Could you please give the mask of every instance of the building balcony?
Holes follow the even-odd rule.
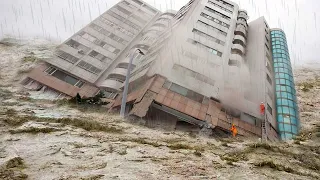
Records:
[[[166,28],[169,26],[169,20],[161,20],[157,21],[154,23],[155,24],[151,26],[162,26]]]
[[[238,13],[238,17],[242,17],[246,19],[247,21],[249,18],[247,11],[245,10],[240,9]]]
[[[249,19],[249,16],[242,12],[239,12],[238,17],[239,18],[243,18],[247,20]]]
[[[231,54],[230,56],[230,60],[239,61],[239,62],[243,62],[243,60],[244,60],[242,56],[238,54]]]
[[[128,69],[129,65],[129,62],[121,62],[115,67],[117,68]],[[132,71],[136,66],[132,64],[131,69]]]
[[[135,48],[147,51],[149,50],[150,46],[145,44],[146,43],[138,43],[131,48],[131,51],[136,49]]]
[[[153,41],[157,38],[152,39],[148,38],[150,39],[144,39],[139,42],[139,44],[144,44],[150,46],[155,42]]]
[[[163,14],[165,15],[161,15],[158,19],[163,18],[172,20],[170,19],[174,19],[172,18],[174,17],[167,14]]]
[[[127,71],[127,69],[121,68],[116,68],[109,74],[112,74],[121,76],[126,77]]]
[[[158,26],[152,26],[152,27],[147,30],[149,31],[153,30],[156,31],[161,32],[166,29],[166,27]]]
[[[123,64],[128,64],[126,65],[129,66],[129,62],[130,62],[131,55],[127,56],[129,57],[124,58],[122,62],[120,63]],[[138,64],[138,61],[133,60],[132,64],[131,68],[132,67],[133,70]],[[124,68],[125,66],[122,67]],[[126,69],[127,68],[129,67],[126,67]]]
[[[230,64],[228,68],[229,73],[229,77],[231,77],[233,79],[239,78],[237,77],[240,76],[240,65],[234,65],[230,66]],[[236,82],[232,85],[236,87],[237,87],[237,85],[241,82]]]
[[[159,30],[153,30],[147,29],[147,30],[143,32],[144,37],[145,36],[149,35],[147,36],[153,36],[154,38],[154,36],[158,37],[159,36],[158,33],[159,35]]]
[[[173,18],[176,14],[178,12],[172,13],[174,12],[166,12],[162,14],[161,14],[158,19],[161,18],[173,19]]]
[[[176,15],[177,11],[173,10],[167,10],[163,13],[166,14],[172,14],[173,16]]]
[[[234,40],[234,42],[239,42],[234,44],[240,44],[244,46],[246,46],[246,40],[243,36],[239,35],[235,35]]]
[[[237,20],[237,25],[239,24],[243,25],[247,30],[248,26],[246,20],[245,20],[241,18]]]
[[[239,13],[243,13],[247,15],[248,15],[247,11],[243,9],[239,9]]]
[[[239,54],[235,53],[237,54],[232,54],[231,53],[230,58],[228,62],[228,65],[231,67],[240,67],[243,62],[243,57]]]
[[[239,25],[236,27],[235,34],[236,35],[240,35],[246,38],[247,38],[247,32],[245,26],[241,25]]]
[[[245,50],[243,46],[239,44],[233,44],[232,48],[232,52],[233,51],[238,54],[241,55],[243,55],[245,52]]]
[[[108,75],[107,79],[112,79],[120,82],[124,82],[126,78],[127,73],[127,69],[121,68],[116,68]]]
[[[120,81],[115,79],[106,79],[105,81],[100,84],[100,88],[104,88],[109,92],[116,92],[120,91],[120,89],[122,86],[123,82]]]

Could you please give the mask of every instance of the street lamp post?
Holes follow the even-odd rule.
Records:
[[[125,83],[124,88],[122,99],[120,114],[121,117],[125,117],[125,112],[127,97],[129,82],[131,71],[132,64],[135,52],[138,51],[141,55],[145,55],[144,54],[140,49],[136,49],[132,54],[130,58],[130,59],[127,71]]]

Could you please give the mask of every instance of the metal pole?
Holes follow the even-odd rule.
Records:
[[[130,59],[127,72],[124,88],[122,99],[120,114],[121,117],[125,117],[125,112],[127,97],[128,89],[129,81],[130,77],[131,69],[132,64],[134,55],[137,50],[133,52],[130,58]]]

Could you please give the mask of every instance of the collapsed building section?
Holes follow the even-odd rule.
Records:
[[[225,109],[221,103],[209,97],[206,97],[197,93],[172,83],[167,80],[163,77],[156,74],[155,76],[145,81],[144,85],[140,85],[141,89],[130,92],[127,99],[127,105],[130,110],[128,115],[133,115],[142,118],[146,118],[148,124],[152,127],[152,121],[156,120],[161,122],[162,120],[163,125],[167,125],[169,129],[175,129],[178,122],[182,121],[196,126],[196,127],[213,129],[213,133],[224,131],[225,133],[230,132],[231,124],[235,124],[238,128],[238,134],[245,136],[261,136],[261,120],[255,118],[245,114],[241,114],[240,116],[236,117],[232,114],[232,110]],[[113,105],[113,108],[120,108],[122,98],[120,96]],[[177,89],[184,89],[186,93],[182,95],[181,91],[177,91]],[[254,124],[244,121],[245,120],[256,122]],[[241,121],[241,116],[245,118]]]

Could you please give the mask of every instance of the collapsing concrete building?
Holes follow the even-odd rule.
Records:
[[[48,60],[33,70],[23,82],[26,87],[50,92],[58,97],[74,96],[78,93],[82,96],[90,97],[102,92],[109,100],[111,109],[118,109],[121,104],[122,97],[121,93],[129,66],[130,57],[134,58],[130,79],[129,90],[127,101],[127,113],[141,118],[145,117],[149,126],[153,126],[159,122],[163,126],[175,127],[179,123],[191,124],[200,127],[210,129],[217,133],[228,132],[232,123],[237,126],[239,134],[246,136],[252,135],[266,138],[271,140],[291,138],[298,133],[298,114],[291,65],[283,31],[270,29],[264,18],[262,17],[248,24],[248,15],[245,10],[241,10],[237,4],[227,0],[192,0],[178,11],[168,11],[163,13],[140,0],[122,0],[58,47],[53,58]],[[289,88],[292,96],[281,96],[281,90],[277,95],[275,89],[283,85]],[[276,73],[282,73],[284,63],[286,66],[287,84],[281,84],[281,77]],[[282,57],[282,49],[276,45],[278,31],[282,32],[280,41],[287,57]],[[259,107],[262,101],[266,108],[265,114],[261,114]],[[137,49],[141,50],[144,55],[138,53]]]

